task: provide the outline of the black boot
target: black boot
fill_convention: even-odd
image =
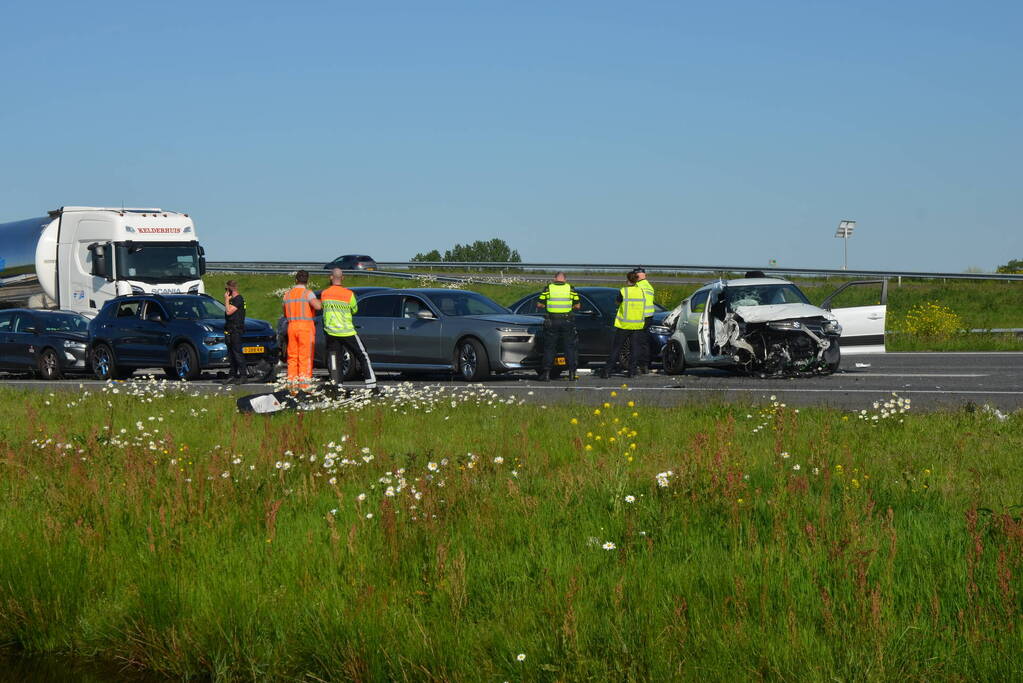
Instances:
[[[610,369],[606,366],[598,372],[598,377],[602,379],[609,379],[610,375]]]
[[[545,369],[540,373],[538,377],[538,381],[543,382],[548,382],[550,379],[550,371]]]
[[[568,381],[575,381],[577,380],[577,376],[576,369],[573,368],[568,370]]]

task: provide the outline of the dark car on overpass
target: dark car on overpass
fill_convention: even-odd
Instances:
[[[70,374],[83,374],[89,371],[87,360],[88,319],[73,311],[24,309],[9,309],[0,311],[0,370],[11,372],[31,372],[42,379],[55,380]]]
[[[377,270],[377,264],[372,257],[365,255],[358,255],[351,254],[340,256],[325,264],[322,268],[327,269],[340,268],[343,270],[362,270],[373,271]]]
[[[610,352],[614,331],[613,324],[617,309],[616,299],[620,289],[611,287],[584,286],[574,288],[580,297],[581,308],[575,313],[575,318],[578,340],[579,366],[603,366]],[[655,304],[656,311],[653,317],[653,324],[648,329],[651,363],[659,362],[662,351],[671,334],[671,330],[661,324],[669,312]],[[513,303],[509,308],[513,313],[529,315],[544,315],[544,309],[538,308],[537,303],[541,292],[536,292]],[[622,353],[621,359],[623,367],[628,367],[627,359],[631,349],[627,344]],[[558,369],[554,368],[553,374],[558,374]]]

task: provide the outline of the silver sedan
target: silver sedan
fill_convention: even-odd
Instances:
[[[359,312],[354,316],[355,326],[376,371],[421,372],[451,372],[464,381],[479,381],[491,374],[539,368],[541,358],[536,348],[543,321],[542,317],[510,314],[507,309],[481,294],[464,290],[440,288],[415,288],[411,289],[383,289],[365,293],[356,292]],[[324,366],[322,316],[316,316],[316,366]],[[347,357],[342,361],[345,377],[355,374],[351,359]]]

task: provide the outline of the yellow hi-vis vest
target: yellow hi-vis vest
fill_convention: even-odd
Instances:
[[[647,300],[644,313],[645,317],[652,317],[656,311],[654,304],[654,289],[651,283],[646,279],[642,279],[637,282],[637,286],[642,289],[647,296]]]
[[[554,314],[566,314],[571,312],[574,305],[579,301],[579,296],[568,283],[550,283],[548,287],[540,296],[540,301],[544,302],[546,306],[546,312]]]
[[[355,295],[351,290],[337,285],[332,285],[321,292],[320,297],[323,309],[324,332],[329,335],[339,337],[354,336],[356,332],[352,319],[352,315],[357,312],[358,308]]]
[[[618,309],[614,324],[615,327],[628,330],[636,330],[643,329],[645,324],[645,310],[647,295],[642,289],[635,285],[631,285],[620,289],[622,301]]]

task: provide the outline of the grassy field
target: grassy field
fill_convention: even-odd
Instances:
[[[626,388],[609,391],[603,408],[526,405],[480,388],[456,398],[447,391],[402,389],[364,408],[259,417],[236,415],[233,400],[138,382],[84,395],[0,392],[7,416],[0,430],[0,642],[11,650],[96,657],[179,676],[243,679],[364,680],[1019,680],[1023,673],[1023,458],[1023,417],[982,410],[916,415],[907,402],[864,407],[864,413],[789,408],[773,400],[760,405],[702,404],[663,410],[635,404]]]
[[[889,285],[888,326],[895,330],[910,308],[929,302],[936,302],[949,307],[960,316],[964,329],[1023,328],[1023,283],[972,281],[906,281],[899,287],[894,280]],[[888,349],[895,351],[1023,351],[1023,338],[1010,334],[960,334],[947,337],[923,338],[897,333],[888,336]],[[237,279],[245,296],[250,316],[275,322],[280,314],[281,290],[290,286],[294,281],[286,275],[230,275],[219,273],[205,276],[207,290],[215,296],[221,296],[224,281],[230,277]],[[505,306],[541,288],[541,283],[522,283],[511,279],[508,284],[472,283],[465,287],[484,293]],[[698,288],[697,284],[662,284],[655,279],[658,303],[671,309]],[[395,287],[440,286],[445,284],[370,276],[351,276],[345,279],[348,286],[391,286]],[[839,286],[839,282],[822,283],[818,280],[800,284],[811,301],[819,303]],[[851,289],[837,305],[864,305],[872,302],[878,290]],[[329,284],[325,275],[314,274],[311,284],[317,289]]]

